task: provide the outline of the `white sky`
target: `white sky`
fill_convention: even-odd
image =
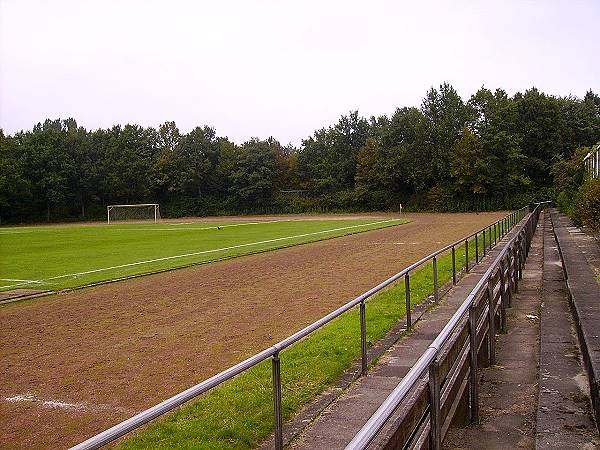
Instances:
[[[535,86],[549,94],[583,96],[589,88],[600,94],[600,1],[375,1],[226,1],[0,0],[0,128],[11,134],[49,118],[73,118],[88,129],[131,123],[155,127],[167,120],[174,120],[184,133],[197,125],[210,125],[239,144],[253,136],[264,138],[272,135],[283,143],[298,143],[319,128],[335,123],[341,115],[357,108],[363,116],[389,114],[400,106],[419,106],[427,90],[448,80],[466,100],[482,85],[492,89],[503,87],[510,94]]]

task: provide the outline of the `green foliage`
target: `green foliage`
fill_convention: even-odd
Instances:
[[[282,152],[280,144],[275,139],[271,138],[265,141],[253,139],[243,145],[237,155],[237,160],[234,168],[229,175],[230,185],[229,190],[242,206],[254,205],[261,206],[269,203],[277,186],[277,156]]]
[[[591,228],[596,231],[600,231],[600,179],[596,178],[587,180],[582,186],[579,192],[576,205],[576,217],[580,223]]]
[[[319,129],[303,141],[301,147],[283,146],[274,139],[252,139],[238,146],[207,126],[194,128],[188,133],[181,132],[173,121],[163,123],[158,129],[129,125],[89,131],[78,126],[74,119],[48,120],[13,136],[0,135],[0,221],[5,222],[102,218],[107,204],[124,203],[159,202],[165,215],[204,215],[216,213],[270,213],[386,209],[397,210],[400,202],[408,209],[431,209],[451,211],[513,207],[517,199],[537,197],[536,191],[546,193],[556,180],[561,199],[571,198],[579,188],[565,188],[560,174],[573,172],[582,162],[574,158],[576,149],[600,141],[600,97],[590,90],[582,100],[572,97],[553,97],[534,88],[510,97],[504,91],[481,88],[465,103],[452,86],[446,83],[427,92],[420,107],[400,107],[390,116],[363,118],[354,110],[333,125]]]
[[[486,194],[491,191],[493,182],[499,179],[497,160],[495,156],[485,151],[484,147],[480,139],[465,127],[461,136],[454,145],[450,154],[451,160],[451,168],[450,172],[454,180],[455,190],[462,194]]]
[[[358,152],[365,143],[369,135],[369,125],[366,120],[358,116],[358,112],[354,111],[347,116],[342,116],[335,126],[318,130],[314,135],[303,141],[303,147],[298,153],[298,171],[301,184],[305,187],[314,190],[320,194],[353,187],[355,178]]]
[[[585,225],[595,230],[600,230],[600,180],[596,179],[585,179],[585,174],[584,167],[582,162],[585,155],[594,150],[596,146],[591,147],[581,147],[577,149],[569,159],[560,159],[552,166],[552,173],[554,177],[554,185],[558,193],[557,200],[557,205],[561,210],[567,214],[579,225]]]

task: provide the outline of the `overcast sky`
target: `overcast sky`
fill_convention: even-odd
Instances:
[[[364,116],[387,114],[402,106],[419,106],[427,90],[448,80],[466,100],[482,85],[492,89],[502,87],[511,94],[535,86],[549,94],[583,96],[589,88],[600,94],[600,1],[356,1],[225,1],[0,0],[0,128],[11,134],[49,118],[73,117],[88,130],[131,122],[152,127],[173,119],[184,133],[198,125],[210,125],[239,144],[253,136],[264,138],[272,135],[283,143],[298,143],[317,129],[335,123],[341,115],[356,109]]]

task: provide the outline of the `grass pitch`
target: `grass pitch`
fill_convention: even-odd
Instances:
[[[23,288],[53,290],[76,287],[106,281],[269,250],[402,224],[409,220],[368,218],[364,219],[304,220],[283,220],[256,222],[126,224],[102,225],[25,227],[0,228],[0,291]]]

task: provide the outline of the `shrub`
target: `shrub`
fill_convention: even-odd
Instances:
[[[584,183],[580,189],[576,205],[576,215],[575,219],[582,224],[587,226],[596,231],[600,231],[600,179],[590,179]]]

